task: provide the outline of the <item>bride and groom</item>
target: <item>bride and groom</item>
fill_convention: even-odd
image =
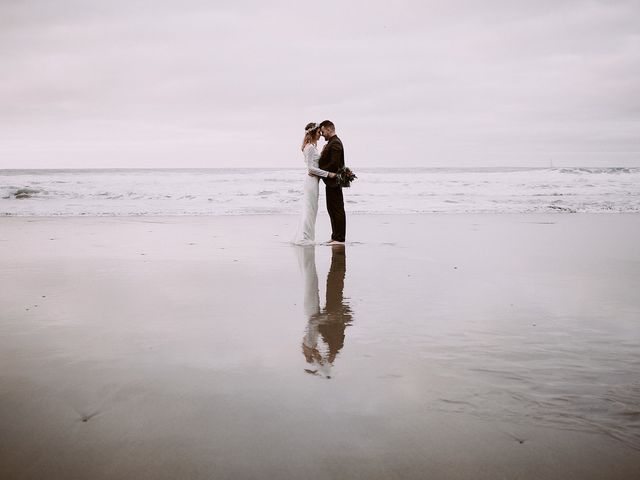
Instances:
[[[303,187],[302,216],[293,243],[299,245],[315,245],[315,226],[318,208],[319,188],[319,181],[321,177],[326,187],[326,203],[332,230],[331,240],[327,243],[331,245],[344,244],[346,233],[346,219],[342,189],[337,178],[337,172],[345,166],[343,146],[335,131],[335,125],[327,119],[319,124],[313,123],[306,124],[305,133],[301,147],[308,170],[308,174]],[[321,135],[327,142],[322,151],[318,152],[317,143]]]

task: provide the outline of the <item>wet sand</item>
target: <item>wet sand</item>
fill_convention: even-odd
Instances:
[[[5,479],[263,479],[500,479],[640,479],[640,215],[559,215],[459,215],[351,216],[346,248],[289,246],[296,218],[291,216],[148,218],[0,218],[0,478]],[[319,217],[319,239],[328,237],[326,216]]]

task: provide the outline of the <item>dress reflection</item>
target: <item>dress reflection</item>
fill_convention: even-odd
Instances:
[[[346,251],[344,245],[332,246],[331,264],[327,277],[325,307],[321,310],[320,306],[318,280],[315,259],[315,247],[298,247],[298,258],[304,279],[304,312],[308,322],[302,345],[302,349],[305,359],[310,366],[305,371],[311,374],[331,378],[331,370],[336,358],[344,344],[346,327],[352,323],[352,313],[350,308],[343,298],[344,281],[346,272]]]

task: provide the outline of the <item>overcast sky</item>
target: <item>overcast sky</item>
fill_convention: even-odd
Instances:
[[[344,143],[349,166],[547,166],[551,160],[556,165],[640,165],[640,0],[545,0],[295,1],[29,0],[0,0],[0,168],[300,166],[300,142],[306,122],[332,119]]]

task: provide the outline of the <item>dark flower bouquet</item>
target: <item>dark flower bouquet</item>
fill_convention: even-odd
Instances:
[[[352,181],[358,178],[348,167],[344,166],[338,170],[336,179],[339,186],[345,188],[350,187]]]

